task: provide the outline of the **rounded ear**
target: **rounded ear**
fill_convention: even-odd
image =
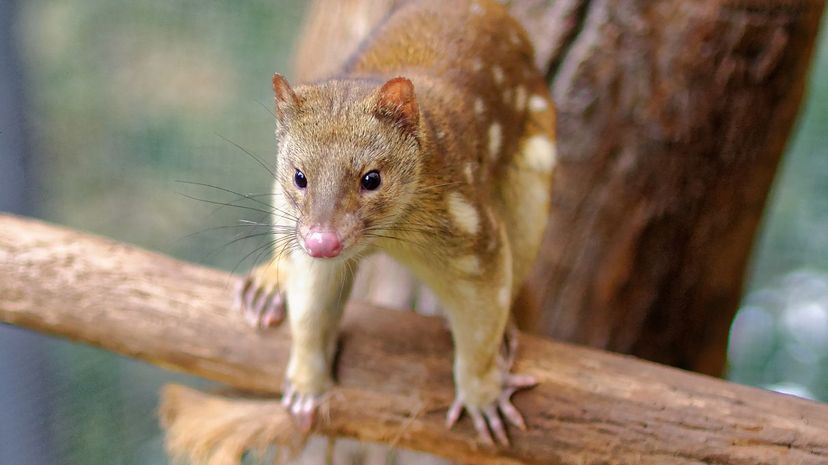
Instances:
[[[300,101],[286,79],[280,73],[274,73],[272,80],[272,84],[275,97],[276,109],[277,117],[281,119],[296,112],[300,106]]]
[[[415,97],[413,84],[409,79],[402,77],[397,77],[388,81],[379,89],[374,113],[379,118],[390,122],[407,134],[416,136],[419,120],[419,111],[417,102]]]

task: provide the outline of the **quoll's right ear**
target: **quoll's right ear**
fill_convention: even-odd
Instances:
[[[300,108],[300,101],[286,79],[280,73],[274,73],[272,80],[272,84],[275,97],[276,111],[277,116],[280,120],[293,114]]]

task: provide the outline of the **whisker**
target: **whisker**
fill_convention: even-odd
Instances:
[[[379,238],[384,239],[393,240],[408,244],[419,247],[424,250],[430,250],[425,243],[414,241],[409,239],[396,236],[386,235],[374,233],[366,233],[365,237]]]
[[[210,200],[208,199],[204,199],[192,196],[179,192],[179,194],[189,199],[204,202],[210,204],[228,207],[232,207],[263,213],[267,215],[275,215],[277,212],[263,210],[261,209],[248,206],[231,203]],[[285,219],[295,219],[286,217]]]
[[[232,229],[237,228],[253,228],[271,226],[267,224],[255,223],[251,223],[249,224],[228,225],[206,228],[186,235],[181,237],[180,240],[188,239],[198,235],[220,230]]]
[[[257,100],[256,103],[257,103],[263,108],[271,115],[272,115],[275,121],[277,119],[277,117],[273,111],[267,106],[262,102]]]
[[[249,156],[254,160],[268,172],[275,180],[276,176],[274,171],[269,168],[265,163],[256,156],[249,151],[238,144],[230,140],[219,133],[214,133],[226,142],[229,143]]]
[[[247,254],[240,260],[237,263],[232,269],[231,273],[235,274],[237,270],[242,263],[246,261],[249,257],[258,252],[259,254],[254,262],[254,266],[258,264],[258,260],[262,257],[260,255],[278,243],[281,238],[279,238],[268,242],[256,248]]]
[[[264,232],[251,234],[236,238],[225,244],[221,247],[224,248],[229,247],[229,246],[244,240],[250,239],[258,237],[264,237],[274,235],[269,231]],[[286,235],[288,233],[282,233]]]
[[[274,194],[259,194],[255,195],[251,194],[244,194],[225,188],[205,183],[186,181],[180,180],[176,180],[176,182],[184,184],[206,187],[236,195],[242,198],[247,199],[260,204],[272,210],[271,213],[282,213],[289,216],[289,219],[298,219],[288,212],[284,211],[273,205],[262,201],[254,197],[258,197],[270,195],[276,195]],[[195,200],[201,200],[200,198]]]

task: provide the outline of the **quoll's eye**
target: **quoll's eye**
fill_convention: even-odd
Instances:
[[[301,171],[297,169],[296,170],[294,177],[294,181],[297,187],[301,189],[302,189],[306,188],[307,184],[307,179],[302,171]]]
[[[366,173],[362,178],[361,183],[362,188],[366,190],[376,190],[380,186],[381,182],[381,178],[379,172],[375,170]]]

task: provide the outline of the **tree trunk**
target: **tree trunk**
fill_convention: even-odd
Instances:
[[[718,376],[723,370],[729,326],[739,303],[746,267],[774,174],[798,112],[824,1],[618,1],[555,1],[547,18],[528,8],[518,11],[533,32],[558,105],[560,165],[553,194],[554,204],[542,254],[529,284],[540,306],[540,329],[547,335]],[[555,33],[542,33],[544,25]]]
[[[559,165],[545,244],[534,272],[514,308],[521,327],[560,339],[636,355],[663,363],[719,376],[724,366],[728,330],[741,295],[746,266],[776,168],[798,112],[824,0],[708,0],[698,1],[602,0],[515,0],[506,3],[527,29],[536,48],[538,66],[549,76],[558,108]],[[319,79],[332,71],[357,45],[362,36],[395,2],[391,0],[317,0],[298,48],[297,67],[300,79]],[[385,304],[408,308],[417,292],[409,275],[387,272],[388,262],[378,263],[387,271],[361,281],[354,294],[382,299]],[[414,289],[389,298],[386,289]],[[319,56],[329,57],[324,67],[317,65]],[[344,15],[352,20],[347,28],[341,25]],[[328,14],[335,3],[340,14]]]

